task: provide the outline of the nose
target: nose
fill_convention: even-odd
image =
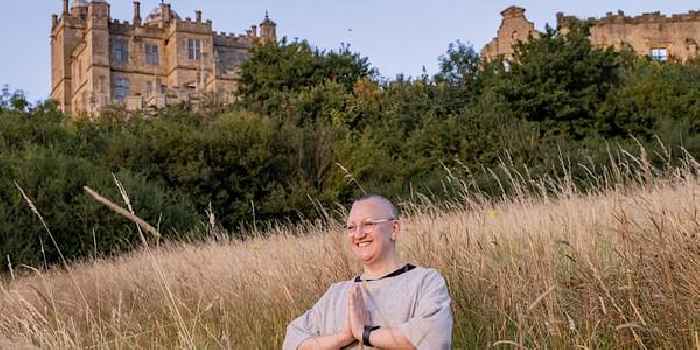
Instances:
[[[367,233],[364,225],[358,225],[352,232],[352,233],[351,237],[355,239],[363,238]]]

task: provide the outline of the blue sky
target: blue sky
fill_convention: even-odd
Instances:
[[[604,16],[607,11],[623,10],[629,15],[636,15],[642,12],[659,10],[666,14],[683,13],[693,9],[700,9],[700,4],[691,0],[645,1],[618,0],[615,4],[600,0],[578,1],[555,1],[535,0],[518,2],[494,0],[489,1],[443,0],[420,1],[415,0],[213,0],[171,0],[172,6],[182,17],[194,17],[195,9],[202,9],[204,18],[213,20],[215,30],[241,33],[252,24],[260,23],[267,9],[278,24],[278,36],[305,39],[322,48],[337,49],[341,42],[350,42],[352,49],[368,57],[384,77],[392,78],[398,73],[417,76],[424,65],[430,74],[437,71],[437,57],[444,53],[449,43],[458,40],[472,43],[478,50],[496,34],[500,20],[500,11],[513,4],[527,8],[526,14],[539,30],[547,23],[554,24],[557,10],[581,17]],[[62,0],[2,0],[0,6],[0,84],[9,84],[13,88],[24,89],[31,100],[43,99],[49,94],[50,74],[49,37],[51,14],[62,12]],[[111,0],[111,17],[132,21],[132,0]],[[142,16],[146,16],[161,0],[142,0]]]

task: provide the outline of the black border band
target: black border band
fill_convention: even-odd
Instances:
[[[372,347],[372,346],[369,339],[371,332],[372,332],[380,328],[380,326],[376,325],[374,326],[364,326],[364,329],[362,335],[362,341],[363,345]]]

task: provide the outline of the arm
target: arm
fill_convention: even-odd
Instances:
[[[433,270],[425,276],[420,289],[414,316],[405,323],[396,326],[394,330],[405,337],[415,348],[420,350],[427,349],[451,349],[452,325],[453,321],[451,309],[450,305],[451,301],[444,278],[437,271]],[[397,336],[396,341],[400,340]]]
[[[287,332],[283,346],[283,350],[336,350],[351,344],[354,340],[348,321],[343,329],[337,334],[322,336],[320,332],[320,328],[323,310],[327,310],[329,296],[333,287],[330,288],[310,310],[306,311],[303,315],[292,321],[287,328]]]
[[[349,340],[346,335],[340,333],[334,335],[328,336],[324,336],[309,338],[305,340],[298,346],[296,350],[336,350],[351,344],[354,340],[351,334]]]
[[[374,347],[389,350],[404,350],[402,349],[411,350],[415,350],[416,348],[410,341],[395,328],[381,328],[372,332],[369,338],[370,342]]]
[[[352,331],[350,328],[350,316],[349,313],[342,331],[336,334],[328,336],[322,336],[305,339],[298,347],[297,350],[335,350],[340,349],[348,345],[352,344],[355,340],[353,336]]]

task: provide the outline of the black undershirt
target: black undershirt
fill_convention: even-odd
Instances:
[[[407,263],[407,264],[400,268],[399,268],[392,272],[377,279],[362,280],[360,276],[356,276],[354,279],[354,282],[363,282],[361,281],[369,282],[376,281],[387,278],[398,276],[407,272],[417,267],[409,263]]]

